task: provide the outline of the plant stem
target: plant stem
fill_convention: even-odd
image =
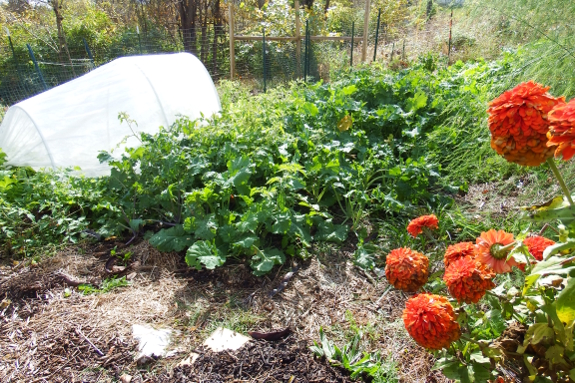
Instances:
[[[559,183],[561,187],[563,192],[567,198],[569,202],[570,206],[574,207],[574,203],[570,193],[565,183],[563,178],[560,173],[553,159],[554,158],[550,158],[546,161],[553,172]]]

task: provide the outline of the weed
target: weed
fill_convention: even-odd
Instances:
[[[129,284],[125,277],[117,278],[111,277],[113,278],[104,279],[100,287],[99,288],[88,284],[81,284],[77,289],[85,295],[96,294],[101,294],[109,292],[117,288],[122,287],[128,286]]]

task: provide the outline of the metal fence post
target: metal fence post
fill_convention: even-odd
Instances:
[[[308,46],[307,53],[308,51],[307,66],[307,72],[308,76],[311,76],[311,61],[313,53],[312,51],[311,38],[311,31],[308,26],[308,33],[307,42]]]
[[[88,55],[88,56],[92,63],[93,68],[96,68],[93,56],[91,51],[84,37],[83,40],[83,41],[86,52]]]
[[[352,22],[352,26],[351,41],[350,59],[350,67],[354,66],[353,65],[353,59],[354,41],[354,36],[355,26],[355,22]]]
[[[381,9],[379,9],[378,12],[377,22],[375,39],[374,52],[373,61],[376,61],[377,49],[378,45],[378,41],[380,25],[381,13]]]
[[[235,76],[235,39],[234,16],[234,5],[232,0],[229,5],[229,41],[230,63],[230,80],[234,80]]]
[[[36,59],[30,44],[26,44],[29,52],[29,54],[33,62],[37,73],[43,85],[44,89],[44,90],[48,90],[48,88],[43,76]]]
[[[300,5],[299,0],[294,0],[295,16],[295,27],[296,49],[296,78],[299,79],[301,75],[301,36],[300,9]]]
[[[308,49],[309,29],[309,20],[306,20],[305,42],[304,49],[305,49],[304,54],[304,82],[307,82],[308,70]]]
[[[448,66],[450,63],[451,50],[452,42],[452,30],[453,12],[453,8],[451,9],[450,24],[449,34],[448,53]]]
[[[395,46],[395,40],[392,44],[392,48],[390,56],[390,62],[392,62],[394,54]]]
[[[262,43],[263,63],[263,89],[265,94],[267,92],[266,79],[266,42],[265,38],[266,36],[265,32],[265,28],[263,28]]]
[[[17,75],[20,82],[26,91],[28,91],[28,90],[19,70],[19,65],[18,61],[16,57],[15,51],[11,37],[9,29],[5,27],[6,32],[8,37],[9,43],[11,50],[15,67],[16,69]]]

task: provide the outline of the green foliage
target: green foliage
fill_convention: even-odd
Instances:
[[[100,287],[95,287],[89,284],[83,284],[78,286],[78,290],[85,295],[96,294],[101,294],[109,292],[117,288],[122,287],[128,286],[129,284],[125,277],[117,278],[111,277],[113,278],[108,278],[103,280]]]
[[[3,244],[3,253],[15,255],[32,255],[38,248],[53,243],[74,243],[86,236],[85,230],[96,226],[101,234],[108,235],[113,227],[115,219],[107,220],[108,213],[114,217],[113,208],[104,200],[105,184],[100,180],[74,176],[71,171],[59,172],[36,172],[29,168],[0,168],[0,240]]]
[[[360,350],[360,343],[363,335],[361,330],[357,329],[351,341],[340,348],[328,339],[322,328],[319,329],[320,343],[314,341],[314,345],[309,348],[316,356],[326,358],[331,364],[342,368],[348,370],[352,379],[363,378],[368,379],[374,382],[385,383],[385,382],[394,383],[398,382],[397,373],[389,361],[385,360],[379,352],[370,353]]]
[[[221,86],[224,111],[213,119],[193,121],[183,119],[153,135],[137,133],[137,124],[122,112],[118,118],[129,125],[143,146],[120,153],[102,153],[99,159],[112,165],[111,176],[98,179],[87,179],[71,174],[37,173],[29,169],[5,169],[0,177],[0,192],[4,199],[4,239],[15,243],[12,247],[41,246],[52,241],[64,242],[76,241],[87,228],[106,236],[128,232],[132,236],[143,235],[161,251],[185,252],[189,266],[215,268],[231,260],[249,262],[256,275],[263,275],[290,257],[308,253],[305,249],[318,241],[345,242],[350,231],[360,241],[354,259],[358,267],[373,268],[380,249],[365,242],[373,222],[380,222],[389,234],[417,212],[440,210],[452,205],[450,194],[465,191],[468,183],[502,175],[485,169],[484,161],[498,158],[489,149],[487,129],[482,128],[488,96],[498,85],[497,80],[510,66],[510,62],[462,64],[432,72],[429,58],[406,70],[394,72],[375,65],[340,74],[340,79],[329,84],[294,85],[255,96],[233,82],[223,82]],[[461,237],[475,235],[483,229],[466,221]],[[455,214],[450,218],[454,225],[466,220],[465,216]],[[454,154],[466,152],[464,161]]]
[[[231,92],[222,114],[210,120],[189,121],[184,119],[154,135],[138,135],[143,145],[136,149],[129,149],[118,158],[103,152],[100,159],[111,163],[112,172],[107,184],[111,202],[124,216],[122,225],[136,234],[142,227],[160,223],[160,230],[149,237],[151,243],[163,251],[187,251],[186,260],[190,266],[214,268],[233,258],[249,260],[255,274],[262,275],[316,241],[345,241],[349,227],[361,242],[367,236],[366,223],[368,219],[412,212],[422,205],[431,208],[450,204],[449,192],[462,190],[466,184],[450,184],[442,180],[442,165],[438,163],[439,152],[451,148],[433,146],[428,137],[441,122],[448,124],[454,114],[441,112],[451,101],[469,93],[469,87],[461,79],[461,71],[482,80],[493,68],[485,63],[480,66],[464,66],[436,73],[428,72],[425,64],[395,74],[378,67],[366,68],[343,74],[337,82],[274,90],[268,94],[248,98],[246,93],[224,84]],[[373,249],[361,244],[356,254],[356,263],[363,267],[373,267]],[[124,114],[122,120],[130,122]]]

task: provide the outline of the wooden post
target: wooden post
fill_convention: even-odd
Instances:
[[[362,62],[365,62],[367,58],[367,51],[368,37],[369,27],[370,5],[370,0],[366,0],[365,8],[364,23],[363,39],[362,56]]]
[[[230,79],[234,81],[235,75],[235,38],[234,17],[233,0],[229,3],[229,31],[230,37],[229,35],[230,49]]]
[[[295,0],[295,27],[296,49],[296,77],[299,78],[301,77],[301,36],[300,13],[300,5],[299,0]]]

